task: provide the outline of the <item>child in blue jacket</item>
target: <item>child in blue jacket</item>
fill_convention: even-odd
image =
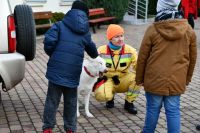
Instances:
[[[77,118],[76,114],[77,104],[77,88],[79,84],[80,77],[84,55],[84,51],[86,51],[90,57],[95,58],[99,55],[97,51],[96,46],[93,42],[89,30],[88,16],[89,12],[87,5],[83,2],[78,0],[73,2],[71,10],[67,12],[62,21],[55,23],[45,34],[44,45],[44,49],[47,55],[49,55],[49,60],[47,64],[47,69],[46,76],[49,81],[48,86],[48,90],[44,110],[43,119],[44,123],[43,128],[43,133],[51,133],[54,126],[56,122],[56,114],[59,104],[62,93],[63,95],[64,107],[63,116],[64,124],[64,128],[67,133],[71,133],[76,132],[76,128]]]

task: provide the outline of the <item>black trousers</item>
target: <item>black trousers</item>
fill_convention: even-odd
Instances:
[[[193,14],[189,14],[188,17],[188,22],[191,26],[194,30],[194,24],[195,26]]]

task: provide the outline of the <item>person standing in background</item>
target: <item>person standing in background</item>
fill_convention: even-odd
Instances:
[[[188,22],[191,26],[194,30],[195,25],[194,20],[195,19],[197,19],[198,15],[198,8],[200,8],[200,0],[181,0],[181,10],[182,10],[184,14],[184,18],[188,20]]]
[[[194,19],[197,19],[198,15],[198,8],[200,8],[200,0],[181,0],[181,9],[183,10],[184,14],[184,18],[188,19],[188,23],[190,24],[193,29],[194,29],[195,25]],[[196,127],[196,129],[200,131],[200,125],[199,123]]]

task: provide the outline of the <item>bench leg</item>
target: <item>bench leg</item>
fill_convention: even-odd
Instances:
[[[98,29],[100,29],[100,24],[101,26],[100,22],[97,26]]]
[[[95,34],[96,33],[95,29],[95,25],[92,25],[93,33]]]

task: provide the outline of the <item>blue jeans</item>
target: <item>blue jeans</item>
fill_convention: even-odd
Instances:
[[[77,88],[70,88],[54,84],[50,82],[49,83],[48,88],[47,95],[44,108],[43,121],[44,122],[43,129],[50,128],[54,128],[54,127],[56,123],[56,114],[60,101],[62,94],[63,94],[64,107],[63,116],[64,124],[64,128],[67,132],[67,130],[71,130],[75,132],[77,127],[76,128],[77,120],[77,116],[76,112],[77,108]]]
[[[143,133],[154,133],[155,131],[159,116],[160,112],[160,108],[161,110],[163,103],[164,105],[167,122],[167,125],[168,133],[180,133],[180,95],[174,96],[161,96],[146,92],[146,94],[145,92],[147,104],[146,102],[146,113],[145,124],[143,129]]]

